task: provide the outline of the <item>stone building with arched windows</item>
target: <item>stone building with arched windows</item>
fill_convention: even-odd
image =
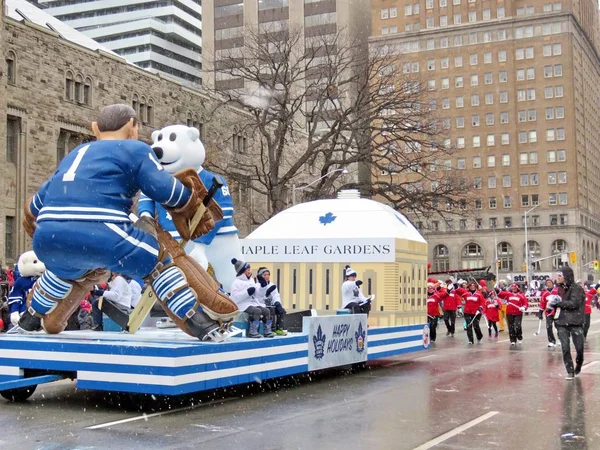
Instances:
[[[150,141],[152,130],[175,123],[187,124],[200,129],[207,151],[207,165],[220,159],[235,158],[247,161],[255,156],[251,140],[243,140],[243,152],[233,153],[240,143],[235,127],[243,124],[247,112],[229,106],[218,108],[218,114],[212,113],[217,102],[205,91],[190,89],[175,80],[146,71],[132,64],[24,0],[9,0],[0,9],[0,95],[0,143],[7,143],[0,148],[0,191],[4,194],[0,206],[0,262],[11,263],[30,245],[21,226],[24,204],[53,171],[60,159],[76,146],[94,139],[89,126],[103,105],[118,103],[130,104],[137,111],[142,141]],[[227,176],[236,211],[236,224],[243,237],[255,228],[255,217],[268,217],[266,198],[249,188],[249,178],[240,178],[248,174],[236,174],[235,180],[230,172]]]

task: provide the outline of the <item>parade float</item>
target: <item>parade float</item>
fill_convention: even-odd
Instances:
[[[255,382],[337,367],[349,366],[429,348],[429,330],[423,319],[427,247],[425,241],[405,217],[385,205],[347,193],[336,199],[315,201],[295,206],[278,214],[261,226],[243,242],[244,257],[256,268],[262,264],[270,267],[290,315],[296,310],[313,311],[304,315],[297,331],[273,338],[253,339],[233,336],[223,343],[201,342],[176,329],[142,328],[134,334],[124,332],[68,331],[53,336],[45,333],[2,335],[0,339],[0,395],[11,400],[23,400],[32,395],[37,385],[67,378],[76,379],[78,389],[163,395],[172,396]],[[343,267],[350,263],[364,282],[365,294],[377,294],[369,321],[364,314],[340,314],[340,291]],[[410,313],[419,319],[402,319],[403,314]],[[413,322],[402,325],[402,320]]]

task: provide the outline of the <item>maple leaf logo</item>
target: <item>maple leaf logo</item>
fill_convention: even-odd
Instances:
[[[335,221],[336,217],[332,212],[329,212],[324,215],[319,217],[319,222],[323,224],[325,226]]]

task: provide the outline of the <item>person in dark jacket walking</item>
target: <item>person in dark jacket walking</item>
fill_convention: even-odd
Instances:
[[[584,358],[584,331],[583,333],[585,302],[585,293],[582,287],[575,283],[573,270],[569,267],[562,267],[557,274],[557,285],[552,292],[553,296],[548,302],[548,309],[555,309],[554,322],[558,332],[558,336],[562,347],[563,359],[567,373],[566,379],[571,380],[580,373]],[[576,353],[576,364],[574,367],[570,347],[570,339],[572,338]]]

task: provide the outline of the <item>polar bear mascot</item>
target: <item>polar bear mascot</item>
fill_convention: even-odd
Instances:
[[[9,311],[10,315],[10,320],[13,326],[17,326],[20,318],[27,308],[26,302],[28,293],[33,286],[35,282],[46,270],[44,263],[39,260],[33,251],[29,251],[22,254],[19,259],[17,265],[20,276],[16,279],[8,298]]]
[[[241,259],[241,248],[238,235],[238,231],[233,222],[233,204],[229,190],[225,180],[220,177],[223,184],[222,188],[215,194],[214,198],[223,211],[224,217],[215,224],[215,228],[209,233],[188,244],[184,250],[205,269],[211,264],[214,270],[215,276],[225,291],[229,291],[237,275],[230,261],[234,258]],[[171,174],[188,167],[194,168],[207,188],[211,186],[214,178],[219,176],[201,167],[205,160],[205,149],[200,139],[200,135],[198,129],[181,125],[171,125],[160,130],[154,131],[152,135],[153,141],[152,147],[162,167]],[[138,210],[140,217],[146,216],[157,217],[160,225],[176,239],[181,239],[169,215],[163,207],[142,194],[139,199]]]

